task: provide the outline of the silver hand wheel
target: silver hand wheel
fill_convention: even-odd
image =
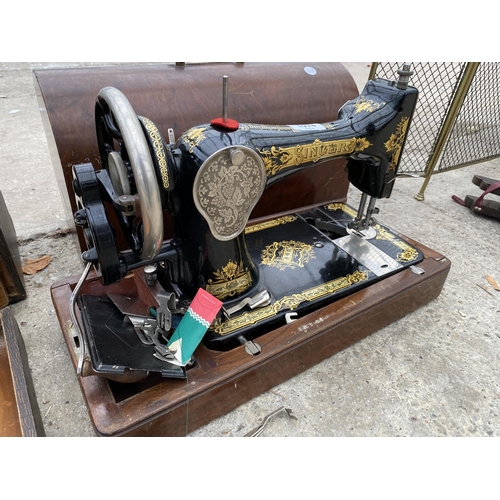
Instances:
[[[110,177],[113,179],[120,178],[120,186],[114,187],[118,193],[126,188],[126,183],[123,179],[126,174],[125,164],[130,164],[135,186],[139,200],[142,221],[137,235],[133,235],[138,243],[132,250],[143,260],[152,260],[159,254],[163,239],[163,217],[160,193],[153,163],[149,150],[148,144],[138,118],[131,105],[123,93],[114,87],[106,87],[99,92],[96,104],[96,125],[99,148],[103,165],[107,170],[111,167]],[[115,152],[114,142],[118,142],[120,146],[120,153]]]

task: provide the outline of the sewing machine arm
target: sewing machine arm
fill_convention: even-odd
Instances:
[[[96,104],[96,128],[103,169],[93,174],[91,164],[73,166],[75,191],[80,209],[75,216],[75,222],[84,229],[89,250],[83,253],[83,260],[92,263],[100,270],[104,285],[119,281],[132,269],[154,262],[163,262],[175,290],[191,298],[199,287],[207,288],[217,270],[231,259],[249,270],[251,283],[257,282],[258,272],[247,253],[244,231],[252,211],[265,188],[298,171],[334,158],[347,158],[348,181],[372,199],[370,206],[373,212],[373,200],[390,197],[418,94],[417,90],[399,82],[378,79],[368,82],[360,96],[341,107],[337,121],[320,124],[274,125],[244,123],[228,126],[223,122],[200,125],[185,132],[174,145],[167,145],[153,123],[146,118],[137,116],[124,96],[117,89],[105,88],[99,94]],[[111,205],[130,250],[117,251],[115,242],[117,229],[107,219],[104,204]],[[171,212],[174,225],[174,239],[163,242],[163,210]],[[371,222],[369,216],[364,222],[364,227]]]

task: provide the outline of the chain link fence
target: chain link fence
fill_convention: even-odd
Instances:
[[[453,126],[444,150],[438,164],[438,170],[442,171],[486,161],[500,156],[500,63],[481,63],[478,68],[469,88],[463,104]]]
[[[423,62],[411,64],[414,73],[409,84],[419,89],[419,98],[414,114],[413,121],[400,164],[399,174],[419,175],[427,179],[416,199],[423,199],[423,193],[431,175],[469,165],[489,160],[500,156],[500,63],[472,63],[458,62],[436,63]],[[398,70],[404,63],[374,62],[369,78],[396,79]]]

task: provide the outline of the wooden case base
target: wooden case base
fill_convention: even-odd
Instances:
[[[164,379],[150,375],[145,381],[131,384],[116,383],[99,376],[80,377],[79,381],[97,436],[181,436],[191,432],[322,361],[343,349],[423,306],[438,296],[442,289],[450,268],[450,261],[438,253],[412,240],[405,238],[410,243],[423,251],[426,259],[418,266],[426,272],[419,275],[407,269],[273,331],[257,339],[263,351],[257,356],[249,356],[242,345],[228,352],[211,351],[200,345],[195,354],[197,365],[188,371],[188,380]],[[78,280],[79,276],[54,283],[51,289],[52,297],[72,360],[76,368],[77,358],[74,335],[69,314],[69,302],[72,291]],[[97,290],[102,286],[95,277],[89,284]]]
[[[29,367],[27,355],[23,339],[13,313],[9,307],[0,310],[0,437],[30,437],[45,436],[34,387]]]

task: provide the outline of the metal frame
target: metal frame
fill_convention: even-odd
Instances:
[[[485,71],[480,73],[481,62],[470,62],[466,63],[440,63],[433,64],[433,68],[438,70],[438,77],[434,82],[437,94],[441,85],[440,76],[444,81],[445,77],[450,81],[448,89],[449,96],[444,94],[439,96],[442,106],[432,109],[432,101],[429,96],[421,94],[416,112],[427,113],[435,118],[439,122],[429,155],[427,160],[419,161],[412,172],[425,179],[420,191],[414,197],[419,201],[424,201],[424,193],[430,181],[432,175],[478,163],[496,157],[500,156],[500,140],[498,153],[486,157],[477,152],[475,159],[464,161],[457,161],[454,165],[442,166],[443,156],[450,144],[450,139],[455,128],[459,129],[461,112],[478,105],[479,97],[473,93],[475,89],[480,89],[485,86],[483,73],[488,69],[485,63]],[[401,63],[388,63],[372,62],[368,79],[379,77],[389,77],[392,72],[394,77],[396,68],[400,67]],[[413,63],[413,68],[416,74],[423,72],[433,63]],[[410,134],[425,134],[429,132],[424,125],[419,124],[419,129],[414,129]],[[446,69],[452,65],[456,75],[456,82],[450,72]],[[488,97],[497,99],[497,92],[489,92]],[[405,173],[404,160],[399,173]],[[440,108],[445,111],[440,114]],[[434,116],[438,112],[441,116]],[[403,160],[405,155],[406,150],[403,154]],[[484,111],[482,115],[484,120]],[[432,76],[436,76],[433,72]]]

